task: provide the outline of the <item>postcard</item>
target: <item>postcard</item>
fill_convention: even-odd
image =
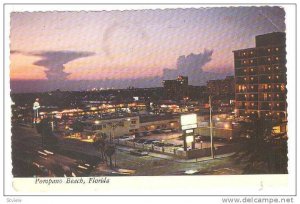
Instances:
[[[137,5],[65,5],[7,5],[5,9],[5,40],[5,91],[6,102],[5,107],[5,185],[9,195],[228,195],[291,196],[295,194],[296,158],[295,151],[296,147],[295,58],[294,5],[145,5],[141,7]]]

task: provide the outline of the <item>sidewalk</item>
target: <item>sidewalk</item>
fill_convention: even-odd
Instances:
[[[212,158],[210,157],[205,157],[194,159],[182,159],[178,158],[168,155],[151,152],[149,152],[149,156],[163,159],[170,160],[181,163],[194,163],[206,161],[212,160]],[[129,152],[136,149],[134,149],[129,147],[122,146],[118,146],[118,145],[116,146],[118,150],[123,151]],[[219,155],[216,155],[214,159],[219,159],[227,157],[232,156],[235,152],[231,153]]]

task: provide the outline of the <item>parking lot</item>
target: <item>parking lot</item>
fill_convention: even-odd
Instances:
[[[153,151],[165,153],[174,155],[178,155],[178,151],[183,151],[183,144],[182,133],[180,132],[175,132],[159,133],[157,132],[153,133],[154,132],[150,133],[145,136],[138,136],[140,135],[129,137],[122,137],[118,139],[115,140],[116,144],[123,145],[139,149],[143,149],[147,151]],[[211,147],[210,138],[201,138],[201,140],[197,140],[195,147],[197,149],[206,149]],[[225,146],[229,142],[219,141],[215,138],[214,144],[215,148],[219,147],[220,146]],[[188,149],[190,149],[192,144],[188,144]]]
[[[181,133],[167,133],[162,134],[157,134],[141,137],[136,138],[137,143],[139,139],[152,140],[156,140],[165,144],[168,144],[165,146],[172,146],[183,147],[183,139],[180,139]],[[207,138],[202,140],[202,144],[200,141],[196,142],[195,146],[197,149],[206,148],[210,147],[210,138]],[[214,145],[217,147],[218,146],[222,146],[227,144],[224,142],[218,141],[214,141]],[[188,145],[190,145],[189,143]]]

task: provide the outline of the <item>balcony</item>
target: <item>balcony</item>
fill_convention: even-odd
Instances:
[[[273,75],[273,82],[276,83],[286,83],[286,75],[284,74],[279,74],[277,75]]]
[[[272,101],[273,99],[273,95],[269,93],[265,93],[263,94],[259,94],[259,101]]]
[[[258,77],[256,76],[249,76],[248,81],[249,84],[257,84],[258,82]]]
[[[258,85],[248,85],[247,88],[248,92],[258,92]]]
[[[237,94],[236,96],[236,100],[239,101],[246,101],[247,97],[247,95],[245,94]]]
[[[239,69],[235,69],[235,75],[238,76],[246,76],[248,74],[247,69],[248,68],[243,68]]]
[[[240,101],[236,102],[236,106],[234,106],[238,109],[245,109],[246,105],[245,107],[245,102],[238,102]]]
[[[246,77],[236,77],[236,83],[239,84],[244,84],[248,83],[248,78]]]
[[[272,103],[264,102],[263,103],[259,103],[259,110],[272,110]]]
[[[285,84],[273,84],[273,86],[272,91],[275,92],[279,92],[285,94],[286,93]]]
[[[281,111],[285,111],[285,103],[276,103],[275,101],[273,108],[273,110]]]

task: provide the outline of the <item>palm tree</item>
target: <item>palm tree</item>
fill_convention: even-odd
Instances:
[[[108,144],[105,149],[105,154],[109,157],[110,161],[110,168],[114,167],[113,166],[112,159],[112,157],[115,152],[115,146],[112,144]]]
[[[94,143],[93,144],[97,151],[100,151],[101,155],[102,162],[103,161],[107,161],[107,160],[105,152],[106,145],[106,141],[105,141],[107,137],[106,134],[102,133],[101,134],[97,134],[94,140]]]

